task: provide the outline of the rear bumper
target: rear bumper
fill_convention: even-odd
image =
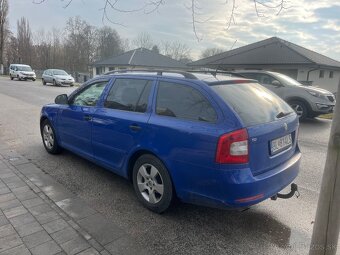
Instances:
[[[260,175],[254,176],[249,168],[234,170],[216,170],[216,177],[212,180],[213,186],[209,186],[209,190],[205,187],[206,192],[203,192],[199,194],[191,192],[184,200],[187,202],[207,206],[222,208],[243,208],[251,206],[271,197],[275,195],[290,184],[296,178],[298,174],[301,155],[300,151],[297,149],[295,154],[286,162]]]

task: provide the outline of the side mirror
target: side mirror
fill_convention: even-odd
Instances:
[[[282,84],[277,80],[273,80],[272,83],[273,86],[278,87],[282,87]]]
[[[67,94],[60,94],[62,95],[58,95],[55,99],[55,104],[66,105],[68,104],[68,98]]]

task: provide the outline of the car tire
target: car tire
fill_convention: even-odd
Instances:
[[[46,82],[43,78],[42,80],[42,84],[45,85],[46,85]]]
[[[11,76],[13,75],[10,75],[10,80],[11,80],[15,79]]]
[[[20,81],[21,81],[21,77],[20,79],[19,75],[17,75],[17,79]]]
[[[174,199],[174,191],[172,181],[167,169],[161,161],[156,157],[150,154],[145,154],[138,158],[134,165],[133,170],[132,177],[134,189],[138,199],[145,207],[154,212],[158,213],[162,213],[168,209],[171,205]]]
[[[41,124],[41,135],[43,143],[44,146],[47,152],[51,154],[57,154],[61,152],[61,147],[60,147],[56,138],[56,133],[53,127],[48,119],[45,119]]]
[[[37,80],[36,79],[32,79],[33,82]]]
[[[305,120],[309,115],[308,108],[304,102],[297,100],[292,101],[288,102],[289,104],[297,114],[299,116],[299,120]]]
[[[54,81],[53,79],[53,86],[58,86],[55,79]]]
[[[70,87],[73,87],[74,85],[75,84],[70,84]]]

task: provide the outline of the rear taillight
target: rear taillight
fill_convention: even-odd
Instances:
[[[216,157],[216,162],[218,163],[241,164],[248,163],[249,159],[248,154],[249,156],[248,145],[248,134],[246,129],[242,129],[226,134],[222,135],[219,139],[217,148]]]

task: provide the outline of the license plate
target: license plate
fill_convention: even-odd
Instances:
[[[270,144],[271,144],[271,154],[273,155],[285,150],[286,149],[292,146],[292,138],[291,134],[289,134],[287,135],[277,139],[272,140]]]

